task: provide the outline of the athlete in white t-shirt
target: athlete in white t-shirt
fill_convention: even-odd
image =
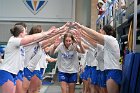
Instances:
[[[39,42],[31,44],[25,46],[25,62],[24,67],[25,65],[24,74],[23,85],[23,89],[24,93],[28,92],[27,91],[27,89],[30,93],[37,92],[39,91],[41,84],[42,76],[42,72],[43,74],[42,68],[46,68],[47,65],[46,60],[46,54],[42,48],[42,47],[41,43],[37,43]],[[42,27],[39,25],[35,26],[33,26],[30,31],[29,34],[30,35],[38,33],[42,33],[43,31]],[[30,88],[29,90],[29,86],[30,84]],[[43,42],[42,40],[41,42]]]
[[[33,73],[34,73],[32,79],[31,77],[31,82],[29,88],[29,92],[32,93],[36,92],[37,93],[40,91],[43,77],[43,75],[47,67],[48,61],[51,62],[56,62],[56,59],[52,58],[47,54],[46,53],[44,49],[45,48],[53,43],[53,40],[57,38],[59,36],[61,36],[59,35],[63,33],[57,33],[59,34],[57,34],[46,40],[39,42],[40,46],[41,44],[41,49],[40,49],[42,53],[40,54],[42,54],[40,59]],[[59,28],[60,30],[64,30],[62,32],[64,31],[65,27],[66,26],[63,26]],[[55,28],[54,26],[49,29],[49,30],[53,29],[57,29],[58,28]]]
[[[42,53],[41,51],[42,49],[39,44],[40,43],[36,43],[32,44],[28,46],[25,47],[25,66],[24,70],[23,85],[23,89],[24,93],[25,93],[28,91],[26,90],[31,91],[27,89],[29,89],[31,78],[32,80],[33,74],[33,73],[38,72],[39,72],[40,68],[40,67],[37,66],[38,63],[39,65],[39,60],[41,59]],[[31,63],[34,63],[32,66]],[[38,67],[38,70],[34,68],[37,68]],[[36,84],[35,86],[37,86]]]
[[[7,44],[7,46],[5,50],[5,54],[4,57],[5,55],[2,65],[0,67],[0,91],[2,91],[2,93],[15,93],[15,84],[16,84],[15,82],[17,75],[20,70],[22,70],[22,68],[21,67],[24,61],[23,60],[25,56],[24,54],[24,50],[22,46],[28,44],[32,42],[35,42],[37,40],[44,39],[44,38],[52,36],[51,32],[44,32],[32,35],[29,35],[25,36],[26,34],[26,29],[21,25],[15,25],[10,31],[13,36],[11,37],[10,38]],[[20,93],[22,93],[22,89],[21,88]]]
[[[75,39],[74,36],[70,33],[69,32],[65,34],[63,38],[63,42],[61,44],[60,41],[61,43],[61,38],[57,39],[55,43],[53,48],[50,53],[53,54],[57,52],[58,52],[57,62],[58,66],[59,73],[58,74],[59,82],[61,83],[61,87],[62,93],[67,93],[68,90],[69,92],[70,93],[74,93],[75,89],[75,85],[77,81],[77,72],[79,71],[79,67],[78,52],[81,53],[85,53],[85,51],[81,43],[81,38],[79,37],[79,33],[75,33]],[[77,45],[78,43],[78,45],[80,48],[77,47]],[[76,42],[77,40],[77,43]]]
[[[97,90],[96,86],[97,84],[97,71],[96,70],[98,62],[97,63],[96,57],[97,53],[96,44],[97,43],[93,42],[95,46],[93,46],[83,39],[83,40],[87,45],[84,44],[84,46],[87,50],[86,61],[85,59],[86,64],[85,71],[84,69],[83,76],[83,82],[85,83],[85,87],[86,87],[84,91],[86,92],[84,93],[89,92],[94,92],[92,91],[96,92]]]
[[[97,89],[102,92],[100,93],[107,93],[106,82],[106,77],[104,67],[104,46],[99,44],[97,44],[97,54],[96,58],[98,62],[98,67],[97,65],[98,69],[97,67],[98,79],[98,86],[101,88]]]
[[[84,30],[79,30],[82,34],[83,32],[87,33],[90,37],[94,37],[93,39],[97,40],[99,44],[103,45],[104,47],[104,62],[107,81],[106,80],[107,88],[108,93],[119,93],[119,87],[121,83],[122,77],[122,67],[119,62],[120,56],[120,51],[118,42],[115,37],[116,36],[116,32],[114,31],[113,27],[109,25],[105,25],[100,31],[100,33],[96,32],[96,31],[79,24],[79,23],[74,22],[76,23],[72,23],[76,26],[83,29]]]

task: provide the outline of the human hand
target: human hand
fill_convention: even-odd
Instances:
[[[77,43],[80,44],[81,44],[81,35],[80,31],[76,30],[74,32],[73,30],[74,36],[75,38]]]
[[[56,38],[56,39],[54,43],[54,47],[56,48],[61,42],[61,37],[60,37]]]

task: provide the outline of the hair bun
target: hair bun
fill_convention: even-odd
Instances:
[[[14,28],[11,28],[10,31],[13,36],[14,33]]]

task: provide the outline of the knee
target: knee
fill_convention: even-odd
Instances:
[[[26,91],[29,89],[29,86],[27,86],[23,85],[23,90]]]

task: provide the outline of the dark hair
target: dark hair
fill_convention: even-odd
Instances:
[[[116,37],[116,33],[114,29],[111,25],[105,25],[103,28],[103,29],[106,33],[108,35],[112,35],[110,36]]]
[[[21,25],[25,28],[28,26],[23,22],[19,22],[14,25]]]
[[[29,35],[37,33],[41,33],[43,29],[42,28],[40,25],[35,25],[37,26],[33,26],[30,31],[29,34]]]
[[[63,38],[63,42],[65,46],[65,41],[67,37],[71,37],[72,41],[75,41],[74,36],[73,37],[72,33],[69,32],[65,34]]]
[[[18,37],[20,33],[22,33],[24,31],[24,27],[21,25],[15,25],[14,27],[10,29],[11,34],[15,37]]]

